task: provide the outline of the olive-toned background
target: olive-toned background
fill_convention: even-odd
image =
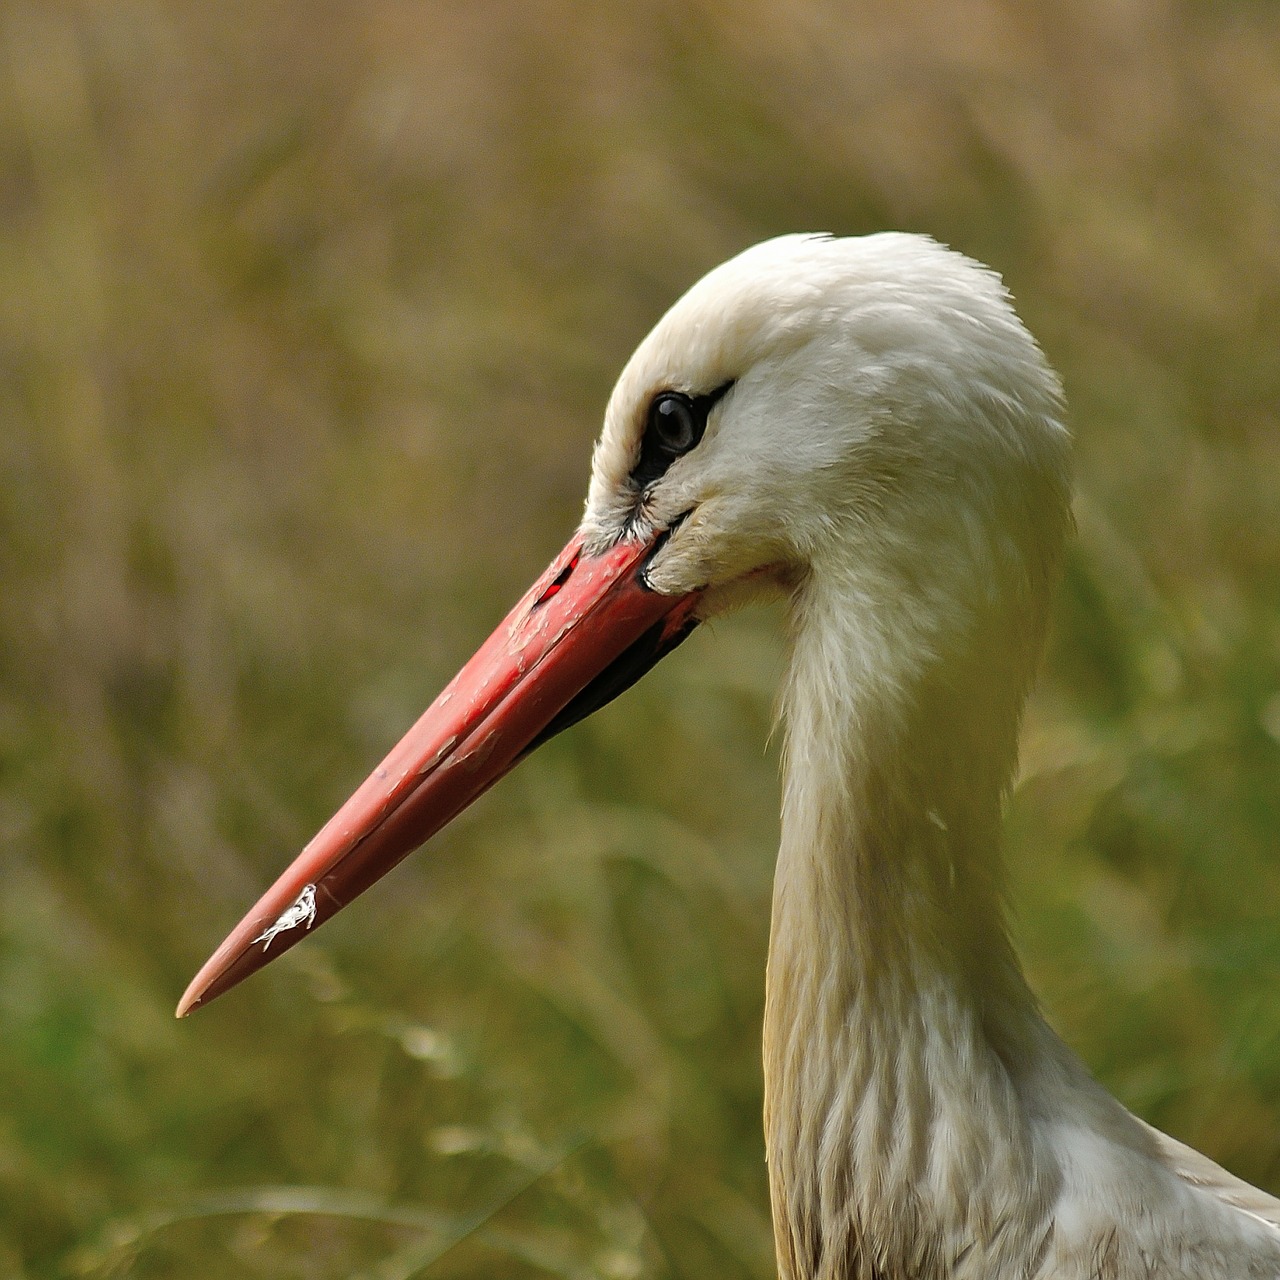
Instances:
[[[633,692],[545,749],[378,889],[269,971],[181,1025],[171,1010],[189,975],[259,891],[370,768],[559,546],[577,521],[591,441],[616,370],[666,305],[707,268],[757,238],[792,229],[924,230],[1000,268],[1068,387],[1080,451],[1079,529],[1010,816],[1011,902],[1019,945],[1054,1022],[1128,1105],[1253,1179],[1280,1186],[1280,8],[1262,0],[1044,0],[485,2],[262,0],[4,0],[0,28],[0,1275],[36,1277],[771,1276],[757,1041],[777,798],[770,704],[781,660],[778,617],[761,611],[705,629]]]

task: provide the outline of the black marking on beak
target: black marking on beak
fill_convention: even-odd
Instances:
[[[579,561],[581,552],[577,551],[556,577],[547,587],[531,607],[531,611],[540,607],[560,591],[569,580]]]
[[[664,657],[675,649],[694,629],[700,620],[691,616],[683,624],[669,630],[669,620],[661,620],[644,633],[565,705],[521,753],[521,760],[551,738],[585,718],[627,690]],[[676,517],[659,535],[636,571],[638,580],[643,589],[653,591],[647,580],[647,571],[653,560],[694,510],[690,508]],[[559,590],[568,580],[578,561],[577,555],[556,577],[533,607],[537,608]]]
[[[668,625],[664,618],[655,624],[593,679],[554,717],[521,754],[522,759],[550,739],[606,705],[628,689],[664,657],[681,644],[696,627],[698,619],[691,617],[668,634],[664,633]]]

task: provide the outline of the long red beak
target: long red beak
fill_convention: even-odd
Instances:
[[[698,593],[677,597],[655,594],[643,581],[647,561],[661,541],[624,540],[598,556],[585,553],[581,534],[574,537],[520,602],[385,759],[238,924],[192,981],[177,1008],[179,1018],[225,991],[285,951],[361,893],[470,804],[537,745],[617,695],[690,632]]]

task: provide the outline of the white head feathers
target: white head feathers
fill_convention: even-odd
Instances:
[[[832,559],[888,579],[931,577],[943,565],[958,598],[1014,586],[1055,560],[1068,522],[1069,448],[1058,381],[1011,307],[1007,292],[995,273],[925,237],[888,232],[856,239],[794,234],[758,244],[713,270],[674,304],[627,362],[610,400],[595,457],[584,525],[599,540],[613,540],[628,526],[659,530],[688,514],[649,572],[654,588],[672,593],[708,584],[731,597],[734,582],[777,564],[793,574]],[[705,394],[733,383],[711,412],[702,442],[644,487],[632,479],[651,404],[665,390]]]

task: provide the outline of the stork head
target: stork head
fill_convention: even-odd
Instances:
[[[191,984],[178,1010],[185,1012],[241,980],[338,910],[479,795],[538,744],[612,698],[679,642],[696,622],[760,592],[836,584],[838,599],[863,616],[863,645],[904,667],[932,662],[952,635],[967,636],[967,648],[1005,623],[1038,639],[1037,615],[1067,524],[1067,448],[1059,386],[993,272],[922,237],[885,234],[856,239],[790,235],[756,246],[711,272],[672,307],[629,360],[608,403],[582,526],[541,578],[403,740],[235,929]]]
[[[609,402],[595,457],[583,529],[591,546],[671,531],[646,571],[650,585],[666,595],[700,591],[699,618],[779,582],[788,588],[814,570],[856,580],[872,610],[894,612],[907,600],[916,613],[947,614],[948,605],[1021,588],[1055,560],[1068,522],[1069,449],[1059,382],[1012,308],[998,275],[925,237],[888,232],[856,239],[792,234],[759,244],[710,272],[668,311],[626,364]]]

